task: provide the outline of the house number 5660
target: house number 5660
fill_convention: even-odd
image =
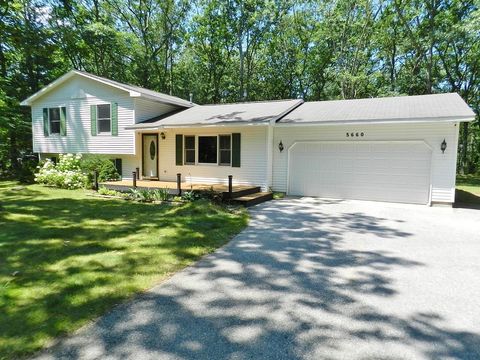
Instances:
[[[346,137],[363,137],[365,135],[364,132],[346,132]]]

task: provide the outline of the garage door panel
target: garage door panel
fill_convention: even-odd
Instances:
[[[289,193],[293,195],[301,195],[349,199],[372,200],[415,203],[428,203],[430,182],[431,149],[423,142],[312,142],[310,143],[298,143],[289,151]]]

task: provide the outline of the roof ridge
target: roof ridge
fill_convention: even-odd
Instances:
[[[455,92],[445,92],[441,93],[428,94],[406,95],[385,96],[377,97],[367,97],[363,98],[343,99],[329,99],[309,101],[305,101],[305,104],[311,103],[328,102],[334,102],[339,101],[343,102],[348,101],[374,100],[397,99],[411,98],[420,97],[438,96],[447,95],[455,95],[459,96],[459,94]]]
[[[231,105],[237,105],[248,104],[267,103],[279,102],[296,101],[301,101],[304,99],[276,99],[274,100],[263,100],[249,101],[241,102],[221,103],[207,104],[197,105],[200,106],[212,106]]]

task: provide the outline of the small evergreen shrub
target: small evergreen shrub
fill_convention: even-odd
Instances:
[[[93,156],[89,156],[83,160],[81,165],[82,169],[87,176],[87,180],[88,184],[93,184],[94,178],[93,172],[98,171],[98,180],[99,182],[120,180],[120,177],[115,166],[111,160],[106,158]]]

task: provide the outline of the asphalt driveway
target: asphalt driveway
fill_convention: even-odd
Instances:
[[[225,247],[185,270],[130,303],[120,306],[94,323],[40,355],[41,359],[281,359],[480,359],[480,210],[474,210],[349,201],[333,201],[305,198],[269,202],[253,208],[251,225]]]

